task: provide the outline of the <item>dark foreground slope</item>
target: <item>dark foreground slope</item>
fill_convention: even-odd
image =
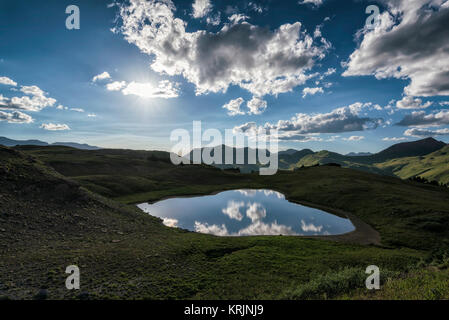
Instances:
[[[215,177],[224,187],[235,186],[272,187],[284,192],[292,200],[309,202],[352,212],[378,228],[387,247],[370,246],[295,237],[218,238],[164,227],[158,220],[142,213],[133,207],[122,205],[94,194],[81,187],[80,181],[69,180],[36,158],[25,153],[5,148],[0,148],[0,264],[0,295],[12,298],[31,298],[42,288],[46,288],[49,298],[79,298],[80,292],[85,292],[81,297],[137,299],[198,298],[239,299],[333,297],[349,294],[364,286],[364,281],[347,281],[338,285],[338,290],[328,287],[334,282],[326,283],[329,274],[349,276],[349,280],[358,278],[368,265],[375,264],[392,277],[405,273],[422,258],[431,258],[436,246],[443,249],[447,242],[448,195],[436,187],[415,185],[387,177],[381,177],[341,168],[311,168],[292,173],[281,173],[273,177],[260,177],[256,175],[238,176],[203,167],[183,167],[172,168],[177,174],[176,183],[165,185],[164,194],[181,192],[200,173],[211,182],[203,186],[211,191],[220,187],[212,184]],[[65,268],[73,263],[81,268],[81,291],[72,292],[65,289]],[[72,155],[66,165],[66,170],[74,163],[81,162],[89,168],[89,160],[85,162]],[[156,197],[162,193],[156,188],[146,190],[145,195]],[[314,288],[311,295],[298,294],[298,288]],[[439,225],[432,228],[422,227],[429,219]],[[98,168],[98,162],[92,161],[90,165]],[[83,166],[73,166],[73,173]],[[115,176],[120,176],[121,172],[114,171]],[[325,284],[316,287],[316,281]]]

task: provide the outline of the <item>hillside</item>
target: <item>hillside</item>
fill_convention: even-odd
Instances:
[[[362,153],[352,153],[345,155],[324,150],[325,151],[314,152],[310,149],[298,150],[291,149],[284,151],[278,152],[279,169],[284,170],[293,170],[298,168],[329,164],[331,163],[338,164],[344,167],[378,174],[396,176],[403,178],[407,178],[420,175],[426,170],[427,176],[423,175],[423,177],[428,177],[441,183],[446,183],[444,164],[446,161],[443,154],[435,153],[432,160],[426,160],[426,165],[410,163],[408,167],[409,161],[416,162],[413,157],[423,157],[437,151],[446,146],[446,143],[431,138],[421,140],[396,144],[376,154]],[[223,153],[222,162],[225,163],[225,152],[232,153],[235,160],[238,150],[244,154],[243,164],[235,165],[227,165],[223,164],[214,166],[221,169],[237,168],[243,173],[249,173],[257,171],[261,168],[260,164],[249,164],[248,159],[248,153],[250,149],[246,148],[242,149],[237,149],[222,145]],[[218,150],[217,147],[209,150],[212,156]],[[399,172],[398,167],[406,167],[403,171]],[[436,165],[435,170],[431,170],[432,165]],[[190,154],[191,159],[193,159],[193,150]],[[252,153],[256,151],[251,149]]]
[[[283,299],[287,293],[320,280],[326,275],[349,267],[356,273],[364,273],[367,261],[374,262],[390,275],[404,273],[421,259],[432,259],[432,248],[442,249],[449,246],[449,193],[439,188],[342,168],[326,167],[307,168],[294,172],[282,172],[275,176],[243,175],[233,174],[202,166],[182,166],[174,168],[164,162],[167,153],[140,152],[123,150],[107,151],[85,151],[61,147],[20,147],[22,151],[0,147],[0,253],[0,298],[30,299],[43,290],[50,299]],[[151,186],[144,192],[128,198],[156,200],[168,195],[187,194],[192,191],[204,194],[229,188],[271,188],[283,192],[289,199],[335,210],[344,210],[375,227],[381,234],[383,247],[356,244],[350,236],[333,237],[333,241],[295,237],[264,237],[220,238],[165,227],[159,220],[142,213],[133,206],[126,206],[87,191],[82,187],[103,186],[117,198],[121,189],[107,188],[104,179],[127,185],[131,189],[140,184],[134,180],[125,180],[133,170],[159,179],[160,186]],[[82,269],[81,291],[75,292],[64,289],[65,269],[68,264],[76,264]],[[100,169],[104,180],[94,178],[91,183],[79,178],[81,173],[95,175]],[[359,287],[342,285],[333,294],[351,293]],[[71,174],[72,178],[64,177],[61,172]]]
[[[378,168],[384,171],[388,171],[401,178],[406,179],[417,176],[422,177],[430,181],[437,181],[444,184],[449,184],[449,146],[445,146],[444,148],[425,156],[404,158],[391,160],[383,163],[375,164]]]

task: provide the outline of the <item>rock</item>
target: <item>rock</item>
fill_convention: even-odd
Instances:
[[[112,240],[112,243],[119,243],[121,241],[119,240]]]

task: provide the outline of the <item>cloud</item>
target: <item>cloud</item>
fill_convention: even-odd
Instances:
[[[179,96],[179,92],[177,87],[178,83],[173,83],[167,80],[161,80],[156,87],[153,83],[144,83],[132,82],[127,84],[121,91],[124,95],[135,95],[144,98],[165,98],[163,99],[175,98]]]
[[[301,0],[297,3],[301,5],[308,4],[310,4],[314,6],[314,7],[318,7],[322,5],[323,4],[323,0]]]
[[[408,96],[405,96],[403,99],[396,102],[396,107],[399,109],[422,109],[430,107],[433,103],[434,102],[427,102],[423,104],[421,99]]]
[[[173,228],[177,227],[178,223],[178,220],[177,219],[167,218],[163,218],[163,223],[165,226]]]
[[[216,33],[200,30],[193,32],[186,31],[187,23],[174,16],[175,7],[171,0],[157,1],[130,0],[129,5],[121,8],[120,14],[122,21],[121,32],[127,41],[135,45],[144,53],[150,56],[152,60],[151,68],[158,73],[172,76],[181,75],[189,82],[195,85],[197,94],[225,92],[230,85],[240,86],[256,96],[262,97],[267,94],[275,95],[290,91],[297,86],[302,85],[312,76],[309,72],[317,62],[325,57],[330,45],[324,38],[315,39],[304,31],[300,22],[285,24],[274,30],[253,25],[245,21],[237,23],[227,23]]]
[[[228,104],[223,105],[223,108],[228,110],[228,114],[229,116],[244,115],[245,113],[240,108],[243,103],[244,103],[244,99],[240,97],[239,98],[231,100],[227,103]]]
[[[449,124],[449,110],[439,110],[441,111],[436,111],[427,115],[425,111],[417,111],[413,112],[409,115],[407,115],[396,125],[403,126],[425,127],[436,126],[440,126]]]
[[[97,75],[92,78],[92,82],[102,81],[108,79],[112,78],[111,77],[109,73],[105,71],[105,72],[102,73]]]
[[[127,83],[126,81],[115,81],[111,83],[109,83],[106,85],[106,89],[109,91],[119,91],[126,87]]]
[[[359,115],[364,108],[372,107],[372,103],[362,103],[358,102],[348,106],[338,108],[328,113],[319,113],[310,115],[301,113],[296,114],[291,120],[281,120],[276,124],[269,124],[264,127],[271,129],[276,129],[279,131],[292,131],[298,134],[338,133],[358,131],[362,131],[376,128],[383,120],[378,118],[360,117]]]
[[[404,132],[404,135],[408,136],[419,137],[429,137],[436,136],[449,135],[449,128],[434,130],[421,129],[417,128],[411,128],[413,129],[409,129]]]
[[[70,130],[70,128],[68,125],[64,124],[58,124],[48,123],[46,124],[42,124],[40,127],[40,128],[51,131],[61,131]]]
[[[207,24],[215,26],[218,26],[221,22],[221,14],[220,12],[216,14],[217,15],[207,17],[206,20]]]
[[[218,225],[210,225],[207,223],[203,223],[196,221],[195,220],[195,225],[194,227],[196,232],[206,234],[210,234],[218,236],[226,236],[228,235],[228,231],[225,225],[224,224],[220,226]]]
[[[13,86],[17,86],[17,83],[11,79],[7,77],[0,77],[0,84],[4,85]]]
[[[246,213],[247,217],[254,223],[254,222],[259,221],[266,217],[266,210],[261,203],[249,203],[248,206]]]
[[[211,0],[195,0],[193,4],[192,3],[193,13],[193,17],[196,18],[202,18],[209,14],[212,10],[212,5],[210,1]]]
[[[348,62],[343,65],[347,68],[342,76],[360,76],[373,75],[378,79],[392,78],[403,79],[410,79],[410,84],[404,88],[404,93],[411,96],[440,96],[449,95],[449,39],[447,31],[449,27],[449,4],[440,0],[400,0],[390,1],[382,0],[389,9],[380,15],[380,23],[372,30],[365,28],[358,33],[362,39],[357,49],[351,54]]]
[[[97,117],[97,115],[93,113],[89,113],[87,116],[91,118]]]
[[[363,136],[351,136],[348,138],[343,138],[344,141],[360,141],[365,139],[365,137]]]
[[[323,89],[320,87],[318,87],[312,88],[307,87],[303,89],[303,98],[304,98],[308,95],[314,95],[318,93],[324,93]]]
[[[382,141],[397,142],[401,141],[408,140],[407,138],[403,137],[386,137],[382,139]]]
[[[261,137],[269,135],[275,129],[278,133],[278,141],[284,141],[307,142],[324,140],[318,136],[321,134],[350,132],[374,129],[383,123],[383,119],[379,118],[360,117],[359,114],[366,109],[375,109],[372,103],[355,103],[351,105],[336,109],[328,113],[311,114],[311,115],[299,113],[289,120],[281,120],[276,123],[267,123],[263,126],[259,126],[254,122],[249,122],[233,127],[234,133],[241,133],[251,137],[257,136]]]
[[[319,233],[322,231],[323,227],[321,224],[321,226],[317,226],[312,223],[308,224],[303,220],[301,220],[301,227],[302,231],[307,232],[312,232]]]
[[[52,106],[56,103],[56,99],[48,97],[46,93],[37,86],[22,86],[20,90],[22,92],[26,95],[25,96],[19,97],[14,97],[10,99],[5,97],[1,96],[0,103],[0,109],[16,109],[36,112],[41,110],[46,107]]]
[[[233,14],[227,19],[233,24],[237,24],[239,23],[247,20],[251,18],[250,17],[243,14]]]
[[[267,102],[257,97],[253,97],[249,102],[248,100],[247,106],[249,109],[249,114],[259,115],[263,113],[266,110],[267,106]]]
[[[34,121],[32,117],[26,114],[19,111],[10,112],[6,112],[0,111],[0,121],[5,121],[9,123],[15,123],[19,124],[30,123]]]
[[[69,110],[76,112],[83,113],[85,112],[85,110],[81,108],[70,108]]]
[[[260,221],[257,221],[246,228],[239,231],[237,235],[240,236],[244,236],[265,235],[267,236],[272,235],[296,235],[290,226],[281,225],[276,222],[270,224],[264,223]]]
[[[245,203],[243,202],[229,201],[226,208],[222,209],[222,213],[226,215],[231,219],[237,220],[238,221],[242,221],[243,217],[243,216],[239,210],[245,206]]]

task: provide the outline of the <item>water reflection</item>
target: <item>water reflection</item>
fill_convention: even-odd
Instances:
[[[355,229],[349,220],[322,211],[288,202],[281,193],[270,190],[237,190],[224,192],[211,196],[188,198],[178,198],[165,200],[154,204],[141,203],[138,207],[152,215],[162,218],[165,225],[171,227],[178,227],[201,233],[210,234],[218,236],[244,236],[267,235],[320,235],[343,234]]]

